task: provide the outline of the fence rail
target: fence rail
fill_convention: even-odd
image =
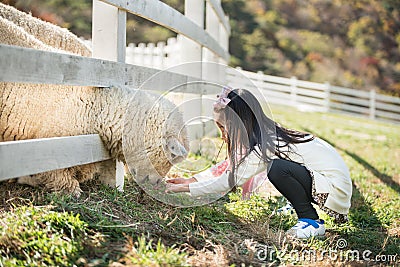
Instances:
[[[1,164],[0,173],[0,180],[5,180],[11,178],[35,174],[43,172],[101,161],[110,159],[109,153],[104,147],[98,134],[89,135],[35,139],[18,141],[0,142],[0,160]]]
[[[0,44],[0,54],[2,59],[0,62],[0,81],[5,82],[18,82],[44,84],[50,84],[103,87],[107,87],[115,85],[125,85],[134,88],[139,88],[147,90],[156,90],[153,88],[162,88],[154,83],[143,83],[150,77],[157,73],[164,88],[171,88],[178,84],[186,84],[199,79],[182,74],[165,71],[161,73],[156,69],[141,66],[125,64],[101,59],[89,58],[74,55],[43,51]],[[181,86],[175,89],[176,92],[189,93],[198,93],[201,89],[201,84],[195,84],[188,86]]]
[[[400,98],[377,93],[373,90],[369,91],[365,91],[331,85],[328,83],[318,83],[300,80],[294,77],[290,78],[277,77],[264,74],[260,72],[255,73],[238,69],[227,69],[227,84],[233,87],[258,87],[266,98],[269,103],[273,103],[294,106],[306,110],[310,110],[324,112],[333,112],[346,113],[350,115],[361,116],[393,123],[400,123]]]

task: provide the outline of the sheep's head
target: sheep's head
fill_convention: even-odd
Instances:
[[[132,114],[135,112],[139,112],[134,122],[125,122],[124,137],[124,156],[129,169],[134,175],[137,182],[141,183],[148,180],[152,184],[157,184],[162,180],[174,164],[178,163],[185,159],[189,150],[189,143],[182,115],[174,104],[161,96],[147,95],[150,104],[144,105],[138,102],[136,106],[130,105]]]
[[[153,153],[148,153],[150,159],[157,172],[161,178],[165,176],[173,165],[182,161],[187,157],[189,149],[189,143],[186,128],[184,124],[182,115],[177,108],[177,107],[165,99],[163,102],[163,107],[162,109],[165,116],[165,120],[159,126],[158,130],[161,131],[161,148],[158,144],[159,151],[153,151]],[[149,177],[150,182],[154,184],[161,180],[154,177]]]
[[[167,107],[168,105],[167,111],[168,115],[165,121],[164,125],[162,129],[163,148],[165,155],[172,164],[179,163],[187,157],[189,149],[189,142],[186,128],[183,120],[183,116],[176,106],[167,100],[165,100]]]
[[[167,158],[169,162],[173,164],[178,163],[185,159],[187,156],[188,152],[188,148],[184,145],[183,141],[178,139],[179,138],[175,136],[171,136],[167,138],[163,138],[163,149]]]

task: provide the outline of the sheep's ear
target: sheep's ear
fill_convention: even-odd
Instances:
[[[177,138],[173,137],[169,137],[167,141],[167,147],[170,152],[174,155],[176,156],[180,156],[184,157],[186,156],[188,152],[187,151],[180,141]]]

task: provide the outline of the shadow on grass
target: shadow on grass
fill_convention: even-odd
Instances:
[[[351,229],[348,233],[344,233],[348,242],[348,249],[356,249],[361,252],[367,250],[371,250],[375,255],[380,252],[382,252],[382,247],[377,247],[384,242],[388,237],[387,232],[372,207],[370,203],[367,202],[357,186],[353,182],[353,190],[352,203],[349,215],[349,223],[355,228]]]
[[[378,178],[388,186],[400,194],[400,186],[397,182],[393,180],[393,177],[381,172],[378,170],[364,159],[354,153],[336,146],[336,147],[351,157],[365,168],[369,170],[374,176]]]
[[[350,224],[355,227],[355,229],[345,230],[339,230],[340,233],[345,235],[349,244],[349,249],[356,249],[360,252],[368,250],[373,251],[372,255],[387,254],[398,254],[398,248],[400,245],[400,239],[395,236],[389,236],[387,230],[383,225],[377,214],[374,210],[372,204],[365,198],[357,185],[353,182],[353,187],[352,204],[349,213]],[[394,181],[392,177],[381,172],[357,154],[337,146],[334,142],[322,136],[318,135],[335,148],[347,154],[366,169],[370,171],[376,178],[380,179],[383,183],[397,192],[400,193],[400,186]],[[310,129],[303,129],[307,131],[314,134]]]

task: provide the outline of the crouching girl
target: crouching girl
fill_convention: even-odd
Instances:
[[[223,138],[227,143],[229,158],[229,163],[222,174],[216,177],[212,175],[212,168],[200,173],[189,179],[178,178],[167,180],[167,192],[173,193],[180,192],[189,192],[193,197],[211,193],[226,192],[236,186],[243,186],[248,189],[256,176],[263,172],[268,172],[268,178],[276,188],[293,206],[298,217],[298,222],[288,231],[288,235],[299,238],[325,235],[324,221],[320,219],[312,203],[317,204],[321,209],[334,218],[335,222],[340,223],[347,221],[347,215],[349,210],[352,191],[352,185],[348,169],[342,158],[334,148],[325,141],[310,134],[282,127],[265,115],[259,102],[253,94],[243,89],[230,90],[225,88],[214,105],[214,111],[217,116],[217,123],[223,131]]]

